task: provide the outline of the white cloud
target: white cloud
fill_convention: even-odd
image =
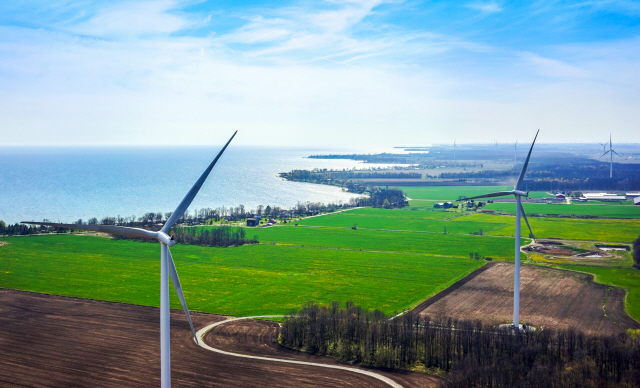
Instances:
[[[479,11],[484,14],[489,14],[501,12],[503,9],[495,2],[481,3],[477,2],[475,3],[471,3],[466,5],[467,8],[473,9]]]

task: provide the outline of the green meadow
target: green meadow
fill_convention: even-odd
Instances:
[[[527,214],[551,214],[574,215],[585,215],[601,217],[622,218],[640,218],[640,206],[615,206],[596,204],[552,204],[524,203],[523,206]],[[486,204],[486,208],[488,209],[515,214],[516,208],[516,203],[495,202],[497,203]]]
[[[382,230],[356,230],[341,228],[315,227],[276,226],[269,228],[261,228],[247,233],[251,236],[257,235],[260,243],[267,244],[271,243],[301,246],[333,248],[379,252],[409,253],[464,258],[476,252],[484,256],[489,256],[495,259],[512,260],[515,241],[511,238],[452,234],[386,231]]]
[[[472,222],[456,223],[448,221],[453,217],[461,217],[462,213],[439,211],[410,211],[363,208],[327,216],[309,218],[298,221],[298,225],[350,228],[356,225],[360,229],[369,229],[399,231],[419,231],[439,233],[444,233],[445,228],[450,233],[470,234],[497,228],[501,225],[493,223]]]
[[[555,238],[575,240],[632,243],[640,233],[640,220],[632,219],[584,219],[529,217],[528,218],[536,238]],[[492,223],[501,224],[497,228],[489,230],[486,234],[492,235],[513,236],[515,232],[515,218],[511,216],[504,216],[476,213],[463,217],[453,218],[451,222],[466,222],[471,221],[485,223]],[[527,237],[529,233],[526,224],[522,221],[522,236]]]
[[[408,308],[447,287],[482,265],[484,261],[465,258],[434,257],[404,253],[398,254],[260,244],[229,248],[217,248],[181,245],[174,246],[172,250],[189,308],[198,311],[239,316],[271,314],[284,314],[308,301],[327,303],[333,300],[341,301],[352,300],[366,308],[379,309],[388,314]],[[0,287],[69,296],[153,306],[159,306],[159,263],[160,247],[158,243],[117,240],[90,236],[52,235],[41,236],[1,238],[10,245],[0,246]],[[179,301],[172,290],[171,295],[171,308],[180,308]]]

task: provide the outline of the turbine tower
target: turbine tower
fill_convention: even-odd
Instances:
[[[515,141],[513,148],[514,146],[514,163],[518,162],[517,161],[517,140],[516,138],[516,143]]]
[[[454,139],[453,147],[454,153],[454,161],[456,158],[456,140]]]
[[[602,155],[601,154],[601,158],[607,154],[608,152],[610,155],[610,178],[612,178],[612,157],[614,153],[619,156],[620,156],[612,147],[611,135],[610,133],[610,137],[609,146],[611,148]]]
[[[168,247],[175,246],[175,240],[167,234],[172,226],[181,218],[195,197],[215,165],[237,132],[236,131],[187,194],[164,225],[158,232],[135,228],[111,225],[99,225],[67,224],[39,222],[22,222],[20,223],[59,227],[71,229],[84,230],[152,239],[156,239],[160,242],[161,254],[160,265],[161,269],[160,284],[160,329],[161,363],[161,388],[169,388],[171,384],[170,351],[170,321],[169,288],[168,281],[170,277],[187,318],[195,340],[198,344],[196,333],[191,320],[174,262]]]
[[[523,181],[534,144],[539,133],[539,129],[534,139],[515,186],[512,191],[502,191],[458,200],[457,201],[481,198],[487,198],[514,195],[517,203],[516,212],[515,250],[514,290],[513,325],[515,329],[519,330],[519,317],[520,295],[520,249],[521,217],[524,218],[530,232],[530,236],[535,242],[535,238],[529,224],[521,202],[521,197],[528,197],[528,191],[526,192],[521,190]]]

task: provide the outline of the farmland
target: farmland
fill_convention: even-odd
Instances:
[[[178,245],[171,249],[190,310],[240,316],[268,314],[284,314],[310,300],[325,303],[335,300],[350,300],[372,309],[378,308],[388,314],[405,309],[444,289],[481,265],[482,261],[468,259],[468,252],[460,250],[461,258],[427,256],[423,255],[364,252],[359,251],[261,244],[230,248],[218,248]],[[11,244],[1,246],[0,281],[2,287],[46,293],[151,306],[158,306],[159,246],[154,243],[127,241],[88,236],[44,236],[2,238]],[[171,293],[171,307],[180,308],[177,298]],[[325,235],[324,242],[333,235]]]
[[[521,270],[521,306],[520,317],[523,322],[544,327],[568,328],[572,327],[588,333],[611,334],[625,332],[627,328],[640,328],[640,323],[634,321],[625,314],[623,309],[625,294],[623,289],[595,285],[588,276],[579,276],[572,273],[539,267],[523,266]],[[415,310],[421,314],[433,316],[443,315],[463,319],[477,319],[494,324],[507,323],[513,318],[513,266],[499,263],[492,265],[472,279],[439,298],[427,301]],[[634,308],[640,303],[640,298],[630,295],[635,301]],[[633,310],[635,318],[640,318],[639,311]],[[635,285],[640,281],[636,276]],[[633,280],[630,275],[627,280]]]
[[[640,220],[600,219],[594,220],[584,219],[529,217],[529,222],[537,238],[557,238],[575,240],[632,243],[637,237],[640,230]],[[497,228],[489,230],[486,234],[495,235],[512,236],[515,232],[515,219],[511,216],[504,216],[481,214],[476,213],[463,217],[452,218],[451,222],[466,222],[470,221],[477,222],[502,224]],[[523,223],[522,236],[528,236],[528,231]]]
[[[640,206],[629,206],[619,205],[615,206],[599,204],[581,204],[575,203],[570,205],[566,204],[551,204],[523,203],[526,214],[550,214],[573,215],[584,215],[600,217],[623,218],[640,218]],[[516,203],[497,202],[488,204],[484,208],[508,213],[515,214],[516,207]]]
[[[0,289],[0,342],[6,351],[0,352],[0,386],[59,387],[158,387],[160,383],[160,351],[157,308],[61,297]],[[342,370],[329,370],[313,366],[285,364],[277,362],[242,358],[210,352],[194,344],[188,324],[181,310],[172,310],[171,315],[171,342],[172,384],[181,387],[323,387],[349,386],[384,387],[388,385],[371,377]],[[226,324],[206,335],[205,342],[223,350],[334,365],[338,363],[329,358],[310,355],[281,347],[277,342],[278,326],[268,322],[240,321],[240,325]],[[375,371],[405,386],[436,387],[439,379],[422,373]],[[196,330],[225,318],[221,316],[200,313],[191,313]]]
[[[625,302],[625,306],[629,315],[640,321],[640,271],[629,268],[611,268],[591,266],[572,265],[557,266],[561,268],[593,274],[599,283],[612,285],[623,288],[627,291],[627,296]]]

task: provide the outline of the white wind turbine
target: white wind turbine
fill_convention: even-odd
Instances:
[[[612,178],[612,157],[614,153],[619,156],[620,156],[612,147],[611,135],[610,133],[610,138],[609,145],[610,149],[608,151],[604,152],[601,156],[602,157],[606,155],[608,152],[610,155],[610,178]]]
[[[454,155],[454,161],[456,158],[456,140],[454,139],[453,147]]]
[[[236,131],[187,194],[164,225],[158,232],[135,228],[111,225],[100,225],[68,224],[37,222],[22,222],[20,223],[60,227],[71,229],[84,230],[144,238],[157,239],[161,246],[160,303],[160,332],[161,354],[161,388],[169,388],[171,384],[170,353],[170,324],[169,315],[170,311],[168,278],[170,277],[190,325],[196,344],[198,340],[189,313],[172,256],[168,248],[176,243],[167,233],[170,229],[183,215],[195,197],[218,160],[238,131]]]
[[[513,148],[514,146],[514,163],[518,162],[517,161],[517,142],[518,142],[516,139],[516,143],[515,141]]]
[[[606,150],[606,145],[609,143],[600,143],[598,142],[599,145],[603,146],[603,152],[607,151]]]
[[[520,294],[520,249],[521,217],[524,217],[526,224],[529,229],[531,238],[535,239],[522,205],[521,202],[521,197],[528,197],[528,192],[521,190],[522,184],[526,171],[535,141],[540,130],[538,130],[532,144],[518,179],[512,191],[503,191],[457,200],[459,201],[472,199],[498,197],[509,195],[514,195],[517,203],[516,214],[515,249],[514,291],[513,326],[515,329],[519,329],[519,316]]]

